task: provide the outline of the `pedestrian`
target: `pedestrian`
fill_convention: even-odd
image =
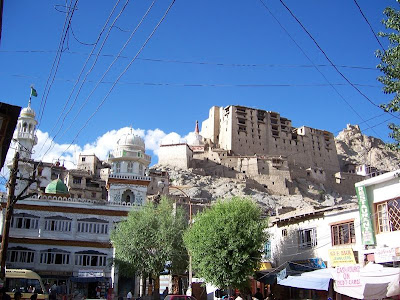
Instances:
[[[6,292],[5,286],[4,288],[3,286],[0,290],[0,300],[11,300],[11,298]]]
[[[133,299],[132,298],[132,293],[133,292],[129,291],[126,298],[127,298],[127,300]]]
[[[22,296],[21,292],[18,291],[14,293],[14,300],[21,300]]]
[[[260,293],[260,288],[257,288],[257,292],[255,293],[253,297],[259,300],[263,300],[264,298],[261,292]]]
[[[34,293],[35,294],[31,295],[30,300],[37,300],[37,298],[38,294]]]

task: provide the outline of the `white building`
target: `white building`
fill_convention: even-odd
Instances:
[[[367,259],[382,263],[389,263],[400,260],[400,245],[399,241],[400,237],[400,169],[374,177],[368,179],[355,184],[359,201],[363,243],[367,249],[364,252]]]
[[[355,257],[356,262],[363,263],[363,247],[361,238],[360,221],[358,208],[356,204],[351,204],[316,210],[311,212],[283,217],[278,216],[272,220],[272,226],[269,232],[271,236],[269,248],[271,252],[269,256],[271,261],[277,266],[284,266],[287,262],[291,267],[297,264],[304,264],[309,267],[312,262],[318,260],[322,266],[322,261],[326,267],[330,267],[329,254],[329,250],[334,249],[352,249]]]
[[[107,296],[108,288],[114,288],[115,295],[125,295],[131,289],[138,293],[138,281],[133,278],[125,278],[119,275],[112,265],[114,251],[110,242],[110,234],[115,225],[128,215],[130,210],[139,209],[146,202],[147,186],[154,181],[164,181],[168,185],[168,174],[157,173],[155,179],[147,176],[150,156],[145,153],[145,144],[141,138],[130,133],[121,137],[115,149],[109,157],[110,166],[100,161],[93,155],[79,155],[78,170],[68,170],[59,163],[42,163],[35,169],[36,177],[40,181],[38,186],[32,183],[29,192],[41,190],[39,195],[18,201],[15,205],[11,224],[6,266],[10,268],[27,268],[36,271],[48,285],[57,284],[65,289],[61,292],[78,293],[83,297],[94,298],[99,287],[103,296]],[[30,105],[21,111],[15,135],[17,149],[23,159],[30,159],[33,147],[37,141],[34,130],[36,125],[35,114]],[[19,162],[19,176],[29,178],[34,170],[32,163]],[[2,197],[1,202],[2,209],[1,226],[3,225],[7,197]],[[26,181],[17,180],[17,194],[26,186]],[[157,184],[153,183],[152,194],[159,193]],[[106,199],[106,183],[104,179],[107,179],[108,199]]]
[[[109,155],[109,162],[111,165],[111,172],[109,175],[107,183],[108,193],[108,202],[123,202],[141,205],[143,204],[146,198],[147,188],[151,180],[148,169],[151,159],[151,157],[145,153],[145,145],[142,138],[133,134],[131,130],[131,132],[123,136],[118,140],[116,148]]]

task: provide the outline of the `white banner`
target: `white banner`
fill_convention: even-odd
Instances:
[[[334,280],[337,287],[350,287],[361,286],[360,275],[360,265],[352,265],[348,266],[340,266],[336,267],[333,273]]]
[[[396,256],[396,248],[386,247],[384,248],[380,248],[376,249],[374,253],[375,263],[393,262],[391,261],[393,261],[394,256]]]

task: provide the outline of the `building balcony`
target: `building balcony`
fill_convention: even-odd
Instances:
[[[109,177],[111,179],[123,179],[134,180],[147,181],[151,181],[151,177],[149,176],[132,175],[124,174],[110,174]]]

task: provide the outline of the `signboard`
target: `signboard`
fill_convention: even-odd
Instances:
[[[309,258],[311,259],[299,260],[289,262],[290,269],[295,271],[299,271],[303,272],[310,271],[317,269],[322,269],[326,268],[326,266],[324,262],[321,258]]]
[[[361,286],[360,273],[360,265],[353,265],[349,266],[337,266],[333,272],[333,276],[335,281],[335,285],[338,287],[352,287]]]
[[[364,245],[375,245],[375,235],[371,215],[369,203],[367,196],[366,190],[364,186],[355,187],[356,189],[358,200],[360,219],[362,240]]]
[[[393,259],[396,255],[396,248],[386,247],[384,248],[379,248],[375,250],[374,255],[375,263],[393,262]]]
[[[104,277],[104,273],[103,270],[79,270],[78,275],[78,277]]]
[[[352,248],[339,248],[337,249],[330,249],[328,250],[330,265],[332,267],[340,266],[345,265],[355,265],[356,263],[354,255]]]
[[[286,268],[285,268],[278,273],[277,274],[277,281],[278,283],[282,280],[286,278],[287,275]]]

